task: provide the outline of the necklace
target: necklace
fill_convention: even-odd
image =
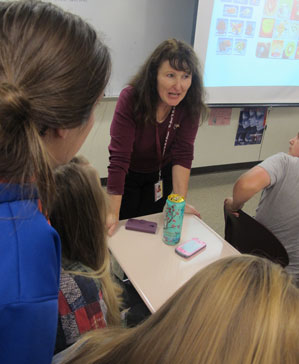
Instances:
[[[169,114],[172,109],[170,106],[167,106],[166,111],[163,112],[162,117],[163,118],[158,118],[159,110],[157,113],[157,122],[160,123],[164,122],[166,118],[167,118]]]

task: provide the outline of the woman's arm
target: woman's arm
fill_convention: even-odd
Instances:
[[[111,139],[109,147],[110,158],[109,159],[110,163],[108,169],[107,191],[109,196],[109,213],[107,217],[107,222],[108,234],[111,236],[114,232],[117,226],[119,219],[119,215],[125,181],[125,177],[129,167],[135,138],[135,130],[136,126],[133,116],[132,88],[125,88],[120,94],[114,114],[110,129]]]
[[[112,236],[118,224],[119,220],[119,215],[122,198],[122,195],[118,195],[108,194],[109,198],[109,212],[107,218],[107,222],[108,236]]]
[[[194,150],[194,144],[198,129],[199,124],[195,122],[193,123],[191,122],[189,117],[183,110],[176,121],[180,125],[177,130],[175,139],[174,143],[172,147],[172,158],[173,166],[172,170],[173,186],[173,192],[182,195],[186,200],[188,189],[188,185],[190,176],[190,172],[193,158]],[[193,206],[186,203],[185,210],[186,213],[190,213],[200,217],[200,214]]]
[[[182,196],[186,199],[188,190],[188,186],[190,175],[190,169],[184,167],[179,165],[174,165],[172,168],[173,189],[173,193],[178,194]],[[191,205],[187,203],[186,204],[185,209],[185,213],[188,213],[193,214],[199,217],[200,219],[200,213]]]
[[[188,186],[190,174],[190,169],[184,167],[180,165],[174,165],[172,168],[173,189],[173,193],[178,194],[186,198],[188,190]]]

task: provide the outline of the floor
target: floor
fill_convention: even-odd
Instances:
[[[195,207],[201,214],[203,220],[222,237],[224,236],[224,228],[223,205],[224,199],[232,195],[232,189],[235,182],[240,175],[246,171],[244,170],[240,170],[236,171],[229,171],[213,173],[202,174],[190,177],[187,201]],[[255,215],[255,210],[258,204],[260,198],[260,194],[257,194],[250,200],[246,204],[243,209],[246,212],[251,215]]]

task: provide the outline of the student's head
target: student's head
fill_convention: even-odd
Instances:
[[[43,202],[47,205],[47,193],[51,184],[51,167],[66,162],[77,152],[87,135],[93,123],[93,109],[103,92],[109,78],[111,65],[110,56],[106,46],[99,40],[94,30],[77,16],[70,14],[51,4],[38,1],[13,1],[0,3],[0,171],[0,177],[8,182],[22,183],[35,180]]]
[[[186,108],[193,120],[198,120],[201,113],[205,113],[206,108],[204,104],[204,91],[201,72],[198,59],[192,47],[185,42],[174,39],[169,39],[161,43],[153,52],[142,66],[137,74],[130,83],[135,88],[139,98],[139,101],[144,103],[144,107],[146,114],[146,121],[150,121],[156,115],[152,115],[161,101],[170,106],[175,106],[180,103],[186,105]],[[180,83],[174,83],[174,78],[180,79]],[[139,112],[143,112],[140,108]]]
[[[56,197],[53,202],[49,217],[52,225],[59,233],[61,240],[63,257],[70,261],[78,261],[97,271],[101,267],[102,267],[109,254],[106,242],[106,217],[107,211],[105,194],[101,186],[100,179],[97,172],[84,157],[80,156],[72,159],[69,163],[57,167],[54,171],[54,176],[56,187]]]
[[[289,149],[289,154],[296,157],[299,157],[299,131],[298,134],[294,137],[290,139],[289,144],[290,144]]]
[[[230,364],[234,363],[251,364],[271,363],[294,364],[298,362],[299,352],[299,334],[298,330],[299,320],[299,291],[285,271],[279,266],[265,259],[252,256],[243,255],[221,259],[213,263],[199,272],[170,298],[155,314],[137,328],[115,332],[108,331],[87,336],[85,344],[80,346],[71,362],[88,364],[93,363],[102,364],[111,363],[176,364],[181,363],[204,364]]]
[[[101,186],[100,179],[97,172],[84,157],[80,156],[72,159],[69,163],[57,167],[54,172],[55,183],[57,192],[51,208],[49,216],[52,226],[56,229],[60,236],[62,249],[62,258],[68,262],[79,262],[96,271],[92,276],[102,279],[104,295],[108,308],[108,322],[111,311],[111,300],[117,309],[115,315],[116,321],[110,320],[110,324],[119,321],[120,317],[119,310],[115,300],[110,299],[113,294],[113,285],[110,275],[110,257],[106,240],[106,216],[107,212],[106,201],[106,196]]]

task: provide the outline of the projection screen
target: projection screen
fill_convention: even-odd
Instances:
[[[230,104],[234,105],[261,104],[269,105],[274,104],[288,105],[299,104],[299,0],[199,0],[197,14],[194,38],[194,48],[203,66],[204,82],[207,91],[209,104]]]

